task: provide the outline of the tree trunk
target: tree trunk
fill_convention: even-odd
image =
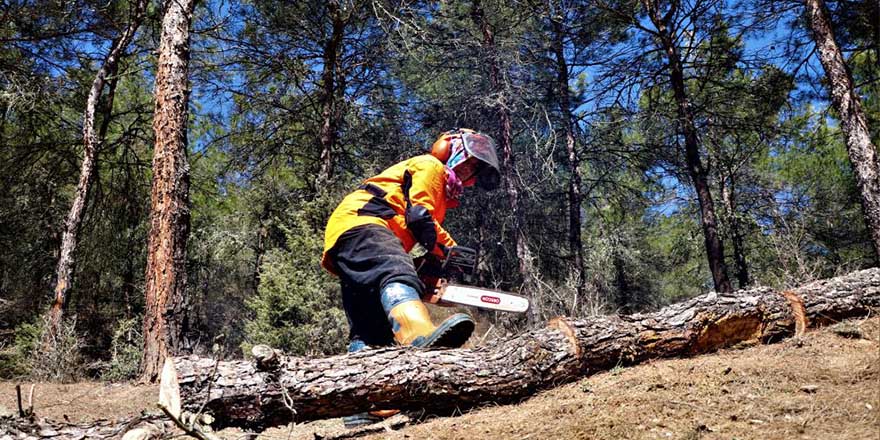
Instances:
[[[117,71],[117,65],[122,54],[132,39],[142,21],[147,1],[139,0],[135,6],[127,27],[113,43],[94,79],[88,95],[83,117],[83,158],[79,177],[72,204],[65,221],[56,271],[56,280],[54,290],[54,299],[48,313],[47,326],[44,333],[43,347],[48,350],[54,348],[54,341],[61,324],[64,307],[67,301],[75,262],[74,256],[83,214],[91,184],[94,180],[96,156],[106,134],[109,117],[105,117],[100,133],[96,133],[94,125],[98,102],[103,91],[107,77]],[[108,94],[106,105],[111,109],[113,104],[113,92]]]
[[[708,170],[704,167],[700,155],[700,143],[685,83],[683,66],[673,33],[666,21],[672,20],[674,14],[668,13],[662,16],[658,6],[654,0],[642,0],[652,22],[657,29],[659,41],[667,57],[670,78],[677,109],[679,123],[684,139],[687,170],[695,189],[700,209],[705,249],[716,292],[731,292],[732,286],[728,277],[724,256],[724,249],[718,230],[717,218],[708,180]]]
[[[148,240],[148,250],[145,280],[144,354],[141,366],[141,380],[149,382],[156,380],[166,356],[178,353],[182,331],[185,324],[184,296],[186,285],[186,244],[189,232],[189,166],[187,160],[187,145],[189,32],[195,0],[166,0],[160,42],[158,66],[155,89],[155,111],[153,127],[156,138],[152,164],[153,176],[151,195],[151,227]]]
[[[586,277],[584,272],[583,251],[581,236],[581,206],[582,202],[581,187],[582,178],[579,166],[580,162],[576,146],[576,130],[575,119],[572,113],[569,86],[569,75],[567,62],[565,56],[564,30],[561,22],[551,18],[553,30],[554,47],[560,110],[566,141],[566,147],[570,177],[568,185],[569,215],[568,239],[570,252],[574,258],[575,275],[577,279],[577,296],[575,304],[579,304],[584,295]],[[577,307],[572,307],[573,315]]]
[[[255,256],[254,263],[254,267],[252,276],[253,284],[253,291],[257,293],[261,278],[260,272],[262,264],[266,251],[266,242],[268,241],[269,233],[269,225],[266,223],[269,221],[270,211],[270,207],[269,202],[264,202],[261,212],[258,219],[257,242],[254,251]]]
[[[733,253],[736,277],[738,282],[738,288],[743,289],[749,287],[750,281],[748,271],[748,267],[745,254],[744,241],[742,227],[737,210],[735,195],[735,179],[732,174],[726,179],[721,178],[721,195],[727,217],[727,222],[730,233],[730,237],[733,249]]]
[[[855,92],[851,73],[847,66],[837,43],[826,12],[824,0],[806,0],[805,3],[820,60],[828,81],[832,102],[839,116],[842,130],[845,136],[848,154],[861,195],[861,203],[876,254],[880,259],[880,162],[878,158],[876,146],[872,144],[865,114],[861,106],[860,98]]]
[[[530,293],[530,307],[528,313],[529,324],[536,324],[541,316],[540,303],[534,295],[537,293],[535,277],[534,259],[528,245],[527,234],[523,223],[515,170],[515,161],[512,148],[512,119],[509,110],[502,101],[495,109],[499,124],[498,129],[502,160],[502,169],[504,185],[510,204],[514,229],[514,235],[519,274],[523,282],[521,290]],[[479,28],[483,35],[482,46],[489,75],[492,91],[499,96],[506,96],[501,69],[498,62],[498,56],[493,29],[490,25],[480,2],[476,1],[473,6],[472,19]]]
[[[809,325],[822,325],[850,317],[863,316],[880,306],[880,269],[875,268],[832,279],[819,281],[782,294],[766,287],[729,293],[710,293],[653,313],[572,321],[556,317],[547,327],[476,349],[424,350],[405,348],[383,348],[320,359],[286,357],[273,350],[257,357],[258,361],[217,361],[207,358],[179,357],[168,360],[162,386],[173,401],[181,400],[184,410],[194,411],[202,406],[215,417],[219,426],[240,426],[260,429],[289,422],[341,416],[371,409],[420,409],[445,414],[488,403],[497,404],[516,402],[539,391],[620,365],[630,365],[651,359],[698,355],[741,343],[771,343],[802,332]]]
[[[614,299],[617,307],[617,312],[621,314],[627,314],[631,312],[633,303],[632,290],[627,275],[625,262],[617,248],[612,251],[612,262],[614,270],[614,283],[617,293]]]
[[[874,57],[875,62],[880,62],[880,1],[874,0],[870,4],[871,13],[870,13],[871,17],[869,21],[871,25],[872,44],[874,53]]]
[[[328,15],[332,21],[332,30],[323,52],[323,68],[321,77],[322,87],[322,123],[319,141],[321,149],[320,162],[320,169],[315,184],[315,189],[320,190],[331,179],[334,159],[333,155],[337,138],[336,88],[334,81],[339,65],[339,56],[345,28],[345,22],[340,14],[339,5],[336,0],[327,1]]]

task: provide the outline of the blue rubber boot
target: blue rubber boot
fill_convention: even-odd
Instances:
[[[459,348],[467,341],[476,326],[470,316],[460,313],[451,316],[438,326],[433,325],[426,307],[421,300],[416,289],[404,283],[392,282],[383,287],[381,291],[381,302],[391,324],[395,340],[401,345],[417,347],[432,348],[440,347],[447,348]]]

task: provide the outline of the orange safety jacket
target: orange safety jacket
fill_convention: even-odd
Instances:
[[[432,215],[437,233],[437,243],[446,246],[455,246],[456,242],[441,225],[445,218],[447,203],[445,186],[446,182],[446,173],[444,164],[432,155],[425,154],[397,163],[377,175],[366,180],[360,188],[346,196],[330,216],[325,232],[325,242],[321,265],[332,274],[337,274],[328,254],[344,232],[360,225],[373,224],[388,228],[399,238],[405,251],[409,252],[417,241],[407,228],[404,216],[406,205],[403,189],[404,173],[409,170],[412,180],[409,196],[412,204],[424,206]],[[439,247],[431,251],[439,254]]]

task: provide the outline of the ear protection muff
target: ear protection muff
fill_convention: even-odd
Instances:
[[[453,136],[445,134],[436,140],[432,146],[430,154],[432,155],[445,164],[448,160],[451,154],[451,140]]]
[[[459,136],[463,133],[475,133],[474,130],[464,128],[458,129],[459,128],[442,133],[431,147],[431,154],[443,163],[446,164],[449,159],[452,152],[451,147],[452,140],[457,136]]]

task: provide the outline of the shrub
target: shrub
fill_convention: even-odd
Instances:
[[[7,379],[29,376],[31,372],[31,354],[34,353],[39,344],[42,331],[40,326],[30,323],[24,323],[15,328],[12,344],[0,349],[0,377]]]
[[[118,322],[114,330],[111,342],[111,357],[109,366],[102,376],[103,380],[114,381],[123,381],[132,379],[137,376],[143,352],[143,336],[141,330],[142,317],[123,319]]]
[[[84,360],[81,353],[83,342],[76,332],[76,317],[72,316],[63,320],[57,333],[46,348],[42,342],[45,336],[46,322],[44,318],[37,327],[23,329],[22,338],[15,337],[20,350],[25,350],[21,354],[29,359],[30,370],[29,375],[32,379],[39,380],[64,383],[76,381],[83,376]]]
[[[245,353],[249,353],[251,344],[266,344],[293,354],[306,355],[323,355],[343,352],[347,341],[347,324],[340,305],[337,281],[320,269],[319,262],[322,249],[322,234],[316,233],[305,219],[305,214],[299,213],[292,216],[292,224],[285,229],[289,250],[277,249],[266,253],[260,272],[260,282],[257,294],[245,302],[254,315],[245,324],[246,343],[242,347]]]

